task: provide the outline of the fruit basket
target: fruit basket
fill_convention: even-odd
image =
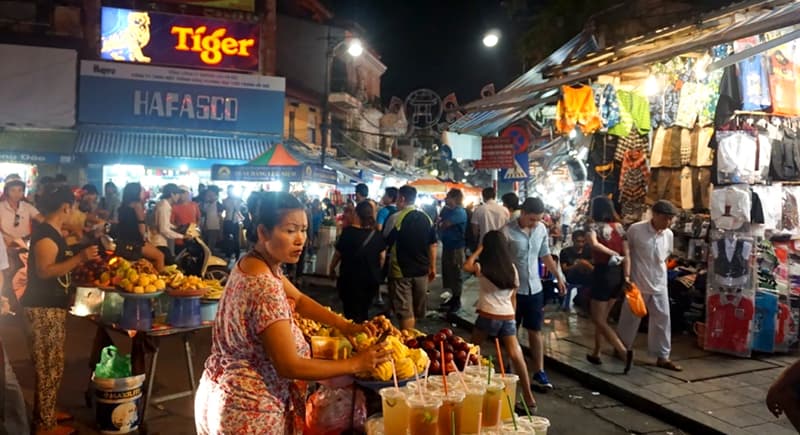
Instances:
[[[183,290],[170,288],[166,288],[166,292],[170,297],[177,298],[198,298],[203,297],[206,293],[206,289],[199,289]]]

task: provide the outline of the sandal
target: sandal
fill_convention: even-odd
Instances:
[[[519,403],[515,406],[514,411],[518,416],[522,417],[527,416],[528,412],[526,410],[524,405],[521,403]],[[535,403],[532,405],[528,405],[528,411],[529,411],[531,416],[535,416],[536,414],[537,406]]]
[[[597,365],[601,365],[602,363],[601,359],[597,356],[592,355],[590,354],[586,354],[586,359],[592,364]]]
[[[628,374],[632,366],[634,354],[633,350],[628,350],[626,353],[624,372],[622,373],[627,374]]]
[[[668,360],[664,361],[658,361],[656,364],[657,367],[674,371],[679,372],[683,370],[683,368],[672,361],[671,360]]]

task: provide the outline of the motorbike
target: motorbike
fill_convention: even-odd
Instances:
[[[206,279],[217,279],[223,286],[226,284],[229,273],[228,263],[225,259],[215,256],[210,248],[202,239],[199,227],[195,224],[190,224],[185,232],[184,249],[176,256],[175,261],[178,267],[184,274],[200,276]]]

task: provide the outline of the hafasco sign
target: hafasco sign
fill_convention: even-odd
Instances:
[[[282,134],[285,80],[281,78],[217,71],[148,66],[97,61],[81,61],[78,120],[83,123],[124,125],[212,130],[220,130]]]
[[[259,65],[258,54],[259,28],[257,24],[227,21],[202,17],[175,15],[108,7],[103,7],[101,14],[101,58],[109,60],[128,62],[179,65],[225,69],[256,71]]]

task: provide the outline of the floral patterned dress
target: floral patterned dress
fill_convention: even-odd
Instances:
[[[287,297],[280,278],[270,274],[250,275],[243,273],[238,266],[232,272],[221,300],[213,331],[211,354],[207,360],[195,399],[195,420],[198,434],[293,434],[302,433],[303,427],[306,386],[304,382],[281,378],[263,348],[258,335],[276,321],[290,320],[296,351],[302,357],[310,357],[310,350],[299,329],[292,319],[295,302]]]

